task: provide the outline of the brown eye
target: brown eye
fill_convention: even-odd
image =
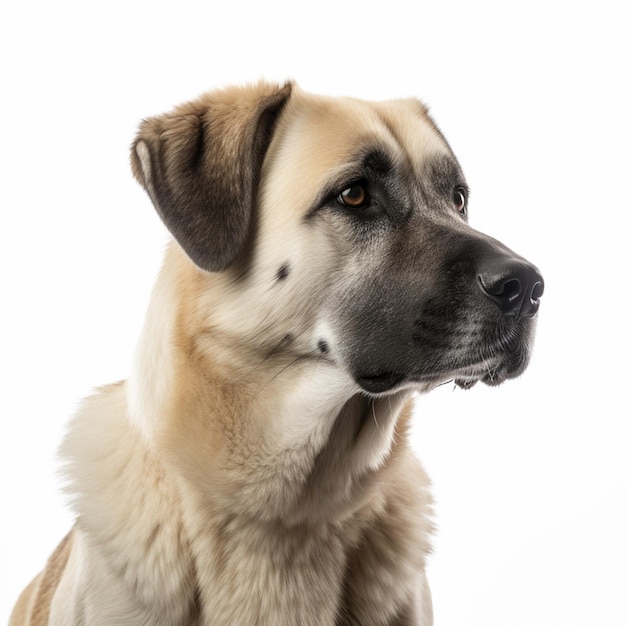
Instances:
[[[338,197],[339,202],[346,207],[354,209],[363,208],[369,205],[369,196],[363,184],[357,183],[343,190]]]
[[[456,209],[459,213],[463,215],[466,213],[467,195],[467,191],[461,187],[457,187],[453,193],[453,201]]]

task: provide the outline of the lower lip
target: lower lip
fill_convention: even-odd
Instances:
[[[403,381],[404,377],[398,374],[391,372],[387,372],[373,376],[356,377],[356,381],[367,393],[383,393],[391,390]]]

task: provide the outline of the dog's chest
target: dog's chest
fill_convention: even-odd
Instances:
[[[252,525],[243,528],[226,525],[204,536],[199,549],[210,558],[197,565],[203,616],[207,624],[250,624],[254,623],[279,624],[334,624],[339,607],[346,562],[346,536],[335,528],[318,529],[314,532],[280,528],[267,529]]]

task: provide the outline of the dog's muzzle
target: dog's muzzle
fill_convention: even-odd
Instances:
[[[469,388],[479,381],[493,386],[521,374],[528,364],[534,336],[535,319],[544,290],[544,278],[534,265],[493,239],[481,236],[452,234],[435,255],[406,265],[405,271],[389,272],[377,278],[373,289],[369,289],[363,299],[357,299],[350,325],[346,324],[346,332],[352,331],[350,360],[353,377],[364,391],[375,394],[385,393],[405,384],[424,383],[429,386],[452,380],[460,387]],[[416,294],[414,299],[405,294]]]

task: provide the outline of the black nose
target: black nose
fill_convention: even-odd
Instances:
[[[523,260],[515,258],[508,258],[489,261],[480,268],[477,278],[480,287],[484,294],[497,304],[505,316],[524,317],[531,317],[536,314],[544,288],[544,281],[538,270],[531,264]]]

